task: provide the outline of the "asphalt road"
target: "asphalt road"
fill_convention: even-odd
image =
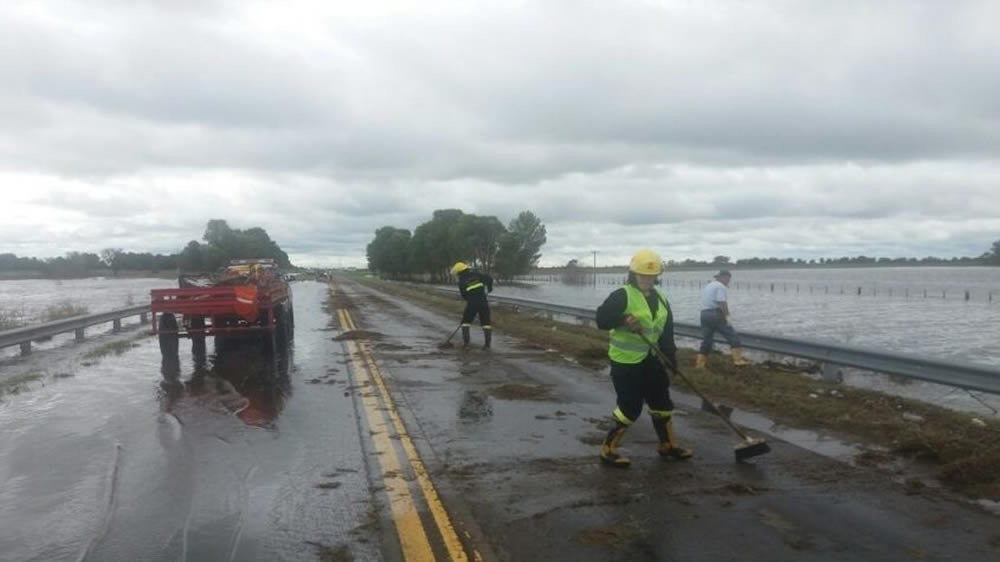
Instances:
[[[732,462],[733,435],[708,413],[681,408],[676,423],[680,438],[697,450],[694,460],[665,462],[656,457],[653,429],[644,419],[627,435],[625,447],[634,460],[631,470],[600,467],[595,454],[614,401],[607,375],[575,365],[555,353],[509,338],[498,325],[492,351],[437,348],[458,321],[339,279],[329,300],[326,284],[295,283],[296,337],[290,352],[270,357],[247,345],[210,346],[204,357],[182,346],[180,365],[161,361],[157,343],[148,337],[122,355],[66,364],[75,347],[45,351],[61,372],[0,404],[0,560],[579,560],[583,561],[644,560],[1000,560],[1000,527],[997,517],[938,491],[904,486],[888,474],[836,461],[771,438],[773,452],[749,465]]]

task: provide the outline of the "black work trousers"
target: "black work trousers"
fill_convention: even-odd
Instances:
[[[672,411],[674,406],[670,396],[668,376],[660,362],[650,353],[643,361],[637,364],[624,364],[611,361],[611,377],[617,397],[617,407],[627,419],[634,423],[641,415],[644,401],[649,407],[652,412]]]
[[[484,327],[491,326],[490,309],[487,299],[484,294],[480,296],[472,296],[468,298],[466,306],[462,316],[462,325],[469,326],[477,316],[479,317],[480,325]]]

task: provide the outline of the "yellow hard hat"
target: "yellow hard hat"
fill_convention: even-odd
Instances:
[[[463,262],[459,261],[454,264],[451,270],[452,275],[457,275],[465,270],[469,269],[469,266]]]
[[[643,248],[635,253],[630,262],[629,270],[635,273],[643,275],[660,275],[662,272],[662,261],[659,255],[650,249]]]

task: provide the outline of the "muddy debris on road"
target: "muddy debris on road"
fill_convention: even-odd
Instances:
[[[497,398],[505,400],[534,400],[543,401],[552,400],[550,385],[527,385],[512,383],[497,386],[490,390],[490,393]]]
[[[331,339],[334,341],[359,340],[380,339],[384,337],[382,333],[363,330],[351,330]]]

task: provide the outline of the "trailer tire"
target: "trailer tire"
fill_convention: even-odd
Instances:
[[[191,334],[192,346],[192,353],[196,358],[203,359],[206,355],[206,338],[204,334]],[[205,318],[200,316],[197,317],[191,317],[189,323],[189,328],[196,330],[205,330]]]
[[[289,314],[287,310],[284,306],[279,306],[275,308],[275,338],[280,349],[286,349],[291,337],[290,338],[291,331]]]
[[[171,313],[163,313],[159,316],[158,323],[158,328],[159,332],[158,336],[161,353],[164,357],[173,357],[177,356],[179,347],[178,326],[175,316]]]

